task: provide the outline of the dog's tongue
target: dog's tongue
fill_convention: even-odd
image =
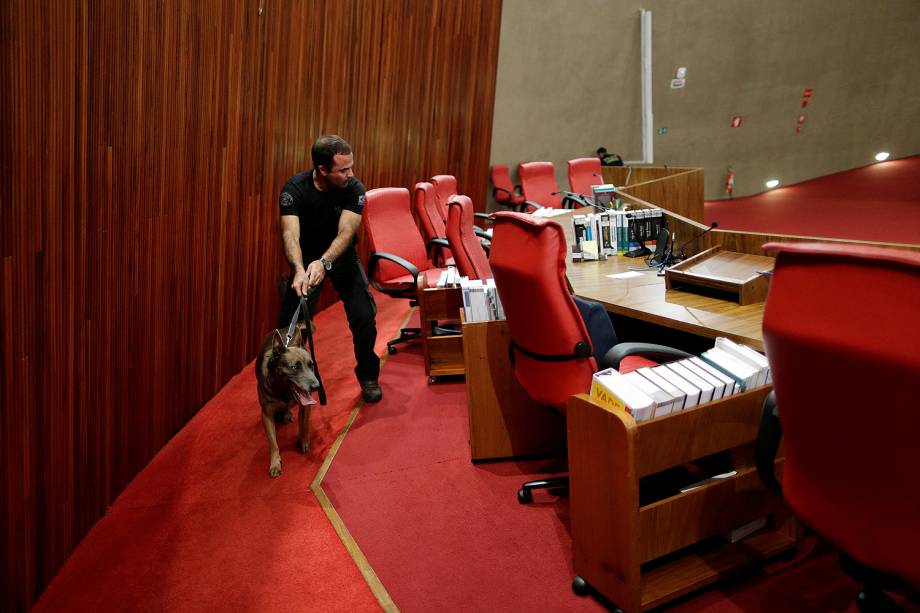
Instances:
[[[294,394],[297,400],[300,405],[305,405],[314,404],[315,402],[310,393],[305,391],[300,388],[296,386],[292,386]]]

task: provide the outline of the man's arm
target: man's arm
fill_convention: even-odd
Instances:
[[[291,286],[299,296],[305,295],[309,287],[307,273],[304,267],[302,252],[300,245],[300,227],[299,218],[295,215],[281,215],[281,230],[284,255],[294,270],[294,276]]]
[[[361,215],[348,210],[342,210],[338,225],[338,234],[321,257],[333,263],[353,242],[361,223]],[[325,270],[321,262],[317,260],[309,264],[306,273],[310,287],[317,285],[322,281],[325,275]]]

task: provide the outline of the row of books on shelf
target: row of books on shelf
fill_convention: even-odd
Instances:
[[[464,317],[466,322],[475,322],[506,319],[496,287],[494,279],[471,279],[460,275],[455,266],[449,266],[442,270],[436,285],[439,288],[460,286],[462,294],[464,309]]]
[[[613,369],[602,370],[594,375],[590,393],[592,399],[605,406],[627,412],[638,422],[674,413],[758,387],[772,382],[769,365],[765,356],[747,346],[738,344],[726,338],[718,338],[714,347],[701,355],[653,367],[640,368],[630,373],[622,374]]]
[[[654,244],[662,227],[665,223],[661,209],[638,209],[634,210],[613,210],[573,216],[574,234],[574,241],[571,248],[574,261],[584,261],[603,260],[610,256],[622,255],[640,249],[644,245],[649,246]]]
[[[470,279],[461,276],[459,283],[463,298],[464,318],[466,322],[476,322],[505,319],[504,311],[493,279]]]

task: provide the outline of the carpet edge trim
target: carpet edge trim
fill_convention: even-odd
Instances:
[[[359,397],[358,401],[352,410],[347,422],[340,432],[315,476],[310,486],[311,490],[362,576],[383,610],[389,612],[398,613],[398,609],[388,592],[326,494],[322,488],[322,482],[346,436],[364,405],[364,401]],[[416,310],[413,306],[409,311],[399,328],[405,328]],[[389,353],[382,355],[381,367],[386,363]]]

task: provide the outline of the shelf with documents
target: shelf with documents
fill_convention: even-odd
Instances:
[[[420,324],[425,370],[430,382],[434,382],[438,376],[464,375],[463,354],[463,337],[461,333],[437,335],[433,333],[434,327],[443,322],[459,322],[459,314],[463,307],[463,300],[459,287],[437,288],[424,287],[425,279],[420,277],[418,287]]]
[[[753,445],[758,433],[761,405],[771,386],[763,387],[638,424],[626,413],[601,407],[584,394],[571,397],[567,410],[571,519],[574,570],[578,576],[626,612],[647,610],[713,582],[733,570],[769,558],[796,544],[799,528],[782,499],[765,490],[754,468]],[[640,506],[639,479],[720,451],[730,451],[737,474]],[[721,543],[717,536],[766,516],[768,526],[735,543]],[[784,460],[776,460],[779,472]]]

